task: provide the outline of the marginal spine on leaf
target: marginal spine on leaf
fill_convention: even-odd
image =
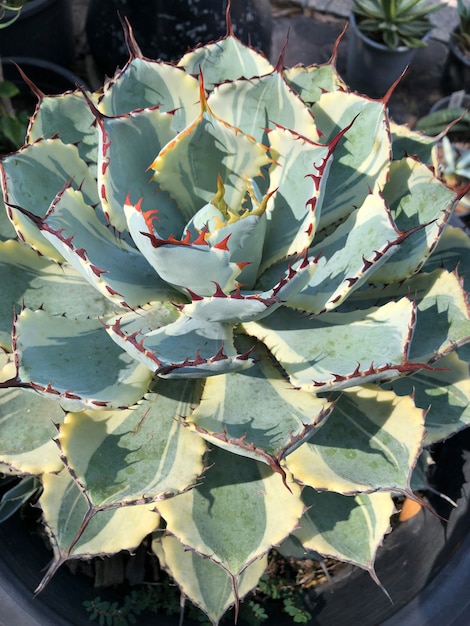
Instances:
[[[372,362],[367,370],[360,370],[360,365],[356,367],[353,373],[349,374],[339,374],[331,373],[332,381],[312,381],[313,387],[322,387],[334,384],[346,382],[356,379],[360,380],[369,378],[372,376],[379,378],[383,373],[383,380],[387,379],[387,373],[393,373],[394,376],[396,372],[403,374],[409,374],[424,369],[430,371],[438,371],[446,368],[437,368],[433,367],[427,363],[411,362],[405,357],[402,363],[398,364],[386,364],[376,368]]]
[[[143,55],[134,37],[133,30],[126,15],[123,19],[119,14],[119,18],[124,32],[125,42],[130,55],[130,61],[137,58],[143,58]]]
[[[275,473],[279,474],[285,487],[292,493],[292,491],[287,483],[287,476],[285,471],[280,464],[280,459],[255,446],[253,442],[249,443],[246,442],[247,434],[241,436],[236,438],[229,438],[225,429],[220,433],[213,433],[195,423],[192,423],[192,427],[199,433],[207,436],[211,438],[217,439],[227,444],[236,446],[253,454],[262,457]],[[253,348],[249,350],[251,352]]]

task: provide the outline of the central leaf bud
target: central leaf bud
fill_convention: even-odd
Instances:
[[[217,185],[217,192],[210,202],[201,208],[191,219],[186,226],[182,238],[201,245],[205,244],[212,248],[224,250],[228,253],[230,262],[237,264],[241,271],[237,278],[237,284],[243,288],[251,289],[255,286],[263,250],[263,246],[266,232],[266,208],[268,196],[261,198],[256,182],[252,180],[245,180],[246,191],[241,207],[229,207],[225,200],[225,188],[222,180],[219,175]]]

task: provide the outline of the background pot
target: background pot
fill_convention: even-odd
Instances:
[[[464,53],[460,50],[451,34],[449,41],[449,50],[447,59],[443,69],[442,82],[442,89],[445,94],[450,94],[456,91],[470,89],[470,57],[463,54]]]
[[[72,14],[68,0],[31,0],[24,5],[18,19],[11,25],[1,31],[0,42],[0,57],[20,56],[47,60],[70,68],[74,60],[75,52]]]
[[[353,13],[351,13],[349,20],[350,26],[349,30],[346,69],[346,76],[347,82],[351,89],[368,95],[372,97],[382,97],[411,62],[417,50],[403,46],[392,49],[367,37],[360,31]]]
[[[457,509],[438,496],[430,497],[432,506],[448,523],[424,509],[387,536],[377,558],[376,572],[393,599],[394,605],[372,581],[367,573],[355,568],[345,571],[343,577],[334,583],[311,589],[307,597],[307,604],[313,616],[311,626],[349,626],[354,623],[363,626],[421,626],[432,623],[457,626],[470,623],[470,486],[470,430],[466,429],[438,448],[438,462],[432,484],[458,503]],[[112,591],[93,588],[88,579],[81,576],[75,577],[63,566],[45,589],[36,599],[32,594],[51,555],[35,531],[36,525],[14,517],[0,526],[0,543],[2,555],[0,562],[0,625],[8,626],[89,626],[88,616],[82,605],[83,600],[91,600],[96,597],[116,599]],[[292,617],[274,613],[265,626],[293,626]],[[177,626],[178,617],[158,616],[159,624]],[[139,626],[155,625],[155,614],[139,618]]]
[[[108,75],[113,75],[117,66],[122,67],[128,58],[128,53],[124,40],[123,30],[118,15],[127,17],[133,29],[137,42],[146,57],[168,61],[178,60],[191,48],[220,38],[226,33],[225,0],[194,0],[190,3],[186,0],[91,0],[86,18],[86,32],[91,53],[99,70]],[[232,0],[231,15],[235,33],[245,43],[251,42],[253,46],[269,55],[272,30],[272,14],[269,0]]]

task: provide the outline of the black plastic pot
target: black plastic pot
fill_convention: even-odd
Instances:
[[[129,57],[125,43],[122,26],[118,16],[127,17],[134,31],[135,37],[144,55],[150,58],[171,61],[179,60],[190,48],[219,39],[226,33],[226,0],[91,0],[86,18],[86,30],[90,51],[99,70],[104,74],[113,75],[117,66],[122,67]],[[269,0],[231,0],[231,16],[236,37],[269,55],[272,29],[272,14]]]
[[[441,626],[467,626],[470,622],[470,479],[470,430],[465,430],[440,447],[437,468],[433,478],[433,485],[458,503],[457,509],[436,495],[429,500],[437,513],[448,522],[423,509],[418,515],[401,525],[387,536],[376,561],[377,575],[392,597],[393,605],[366,573],[356,568],[345,570],[344,576],[333,583],[313,588],[305,600],[313,616],[311,626],[348,626],[359,624],[366,626],[422,626],[434,624]],[[65,567],[61,568],[43,593],[33,599],[33,591],[41,578],[41,571],[48,563],[50,554],[32,525],[21,519],[12,519],[0,526],[0,546],[2,557],[0,564],[0,625],[5,626],[89,626],[88,615],[82,606],[83,600],[91,600],[97,596],[106,597],[109,592],[93,588],[88,579],[72,575]],[[266,626],[293,626],[292,617],[273,613]],[[178,618],[158,615],[158,626],[177,626]],[[157,617],[150,614],[139,619],[139,626],[154,626]],[[116,599],[112,591],[109,599]]]
[[[442,89],[445,94],[450,94],[457,91],[470,89],[470,57],[465,55],[459,48],[454,38],[451,33],[449,41],[449,50],[447,59],[443,69],[442,82]]]
[[[382,97],[411,62],[417,50],[403,46],[392,49],[367,37],[359,28],[353,13],[351,13],[349,19],[349,30],[346,66],[346,76],[347,82],[351,89],[373,97]]]
[[[69,68],[74,61],[75,51],[72,15],[69,0],[31,0],[24,5],[18,19],[7,28],[1,30],[0,41],[0,56],[5,57],[20,56],[46,60]],[[5,18],[6,20],[11,12],[7,12]]]

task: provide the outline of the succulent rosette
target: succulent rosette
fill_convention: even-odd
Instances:
[[[456,197],[434,174],[432,140],[390,122],[386,99],[375,101],[349,92],[331,64],[287,69],[238,42],[229,27],[227,37],[187,53],[176,65],[145,59],[127,28],[130,60],[98,93],[76,91],[40,99],[24,147],[0,160],[5,208],[0,246],[2,284],[1,311],[0,459],[4,473],[41,477],[42,492],[39,501],[55,557],[39,589],[64,561],[134,549],[151,532],[155,552],[185,593],[216,625],[226,609],[253,588],[265,569],[268,550],[326,555],[356,564],[374,574],[373,563],[394,509],[393,494],[413,494],[412,473],[423,448],[465,427],[470,420],[468,369],[462,350],[470,337],[470,323],[465,285],[470,255],[466,235],[448,224]]]

